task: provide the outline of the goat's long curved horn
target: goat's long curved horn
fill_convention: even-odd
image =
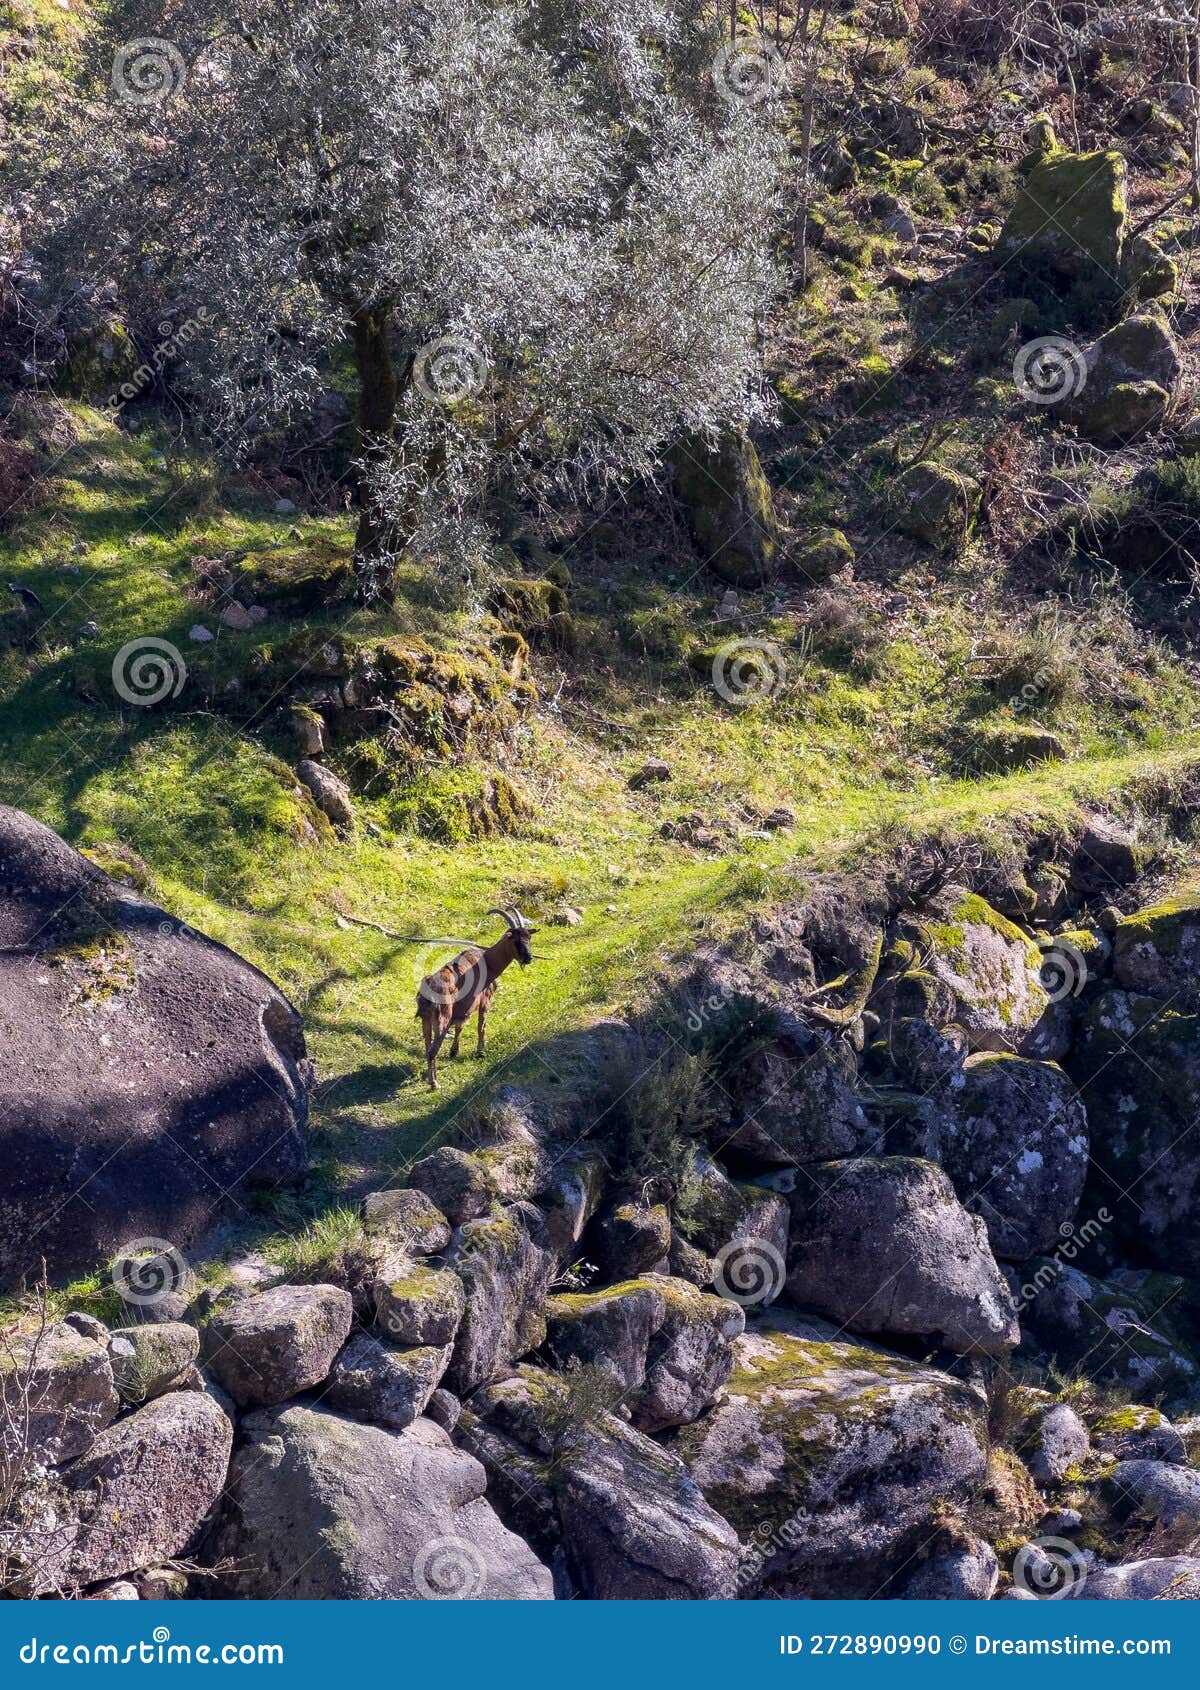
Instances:
[[[490,914],[493,913],[501,917],[510,928],[520,926],[521,924],[519,914],[515,921],[513,913],[508,907],[494,907],[485,912]]]

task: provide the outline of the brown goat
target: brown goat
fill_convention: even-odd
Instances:
[[[437,1090],[437,1055],[450,1030],[454,1032],[450,1056],[457,1057],[462,1028],[473,1012],[478,1014],[477,1058],[484,1056],[486,1021],[501,975],[515,959],[524,968],[533,958],[530,941],[534,932],[517,909],[506,907],[488,911],[499,915],[509,924],[503,937],[487,948],[470,947],[422,981],[417,993],[417,1016],[422,1026],[430,1089]]]

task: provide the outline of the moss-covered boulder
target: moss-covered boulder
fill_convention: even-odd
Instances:
[[[734,1529],[705,1499],[678,1455],[622,1421],[587,1389],[587,1375],[558,1375],[524,1364],[506,1378],[476,1393],[460,1419],[456,1436],[487,1468],[490,1497],[506,1523],[530,1541],[546,1559],[557,1558],[565,1585],[562,1594],[597,1600],[727,1600],[737,1594],[739,1543]]]
[[[943,1027],[951,1021],[963,1030],[973,1051],[1002,1051],[1049,1060],[1060,1060],[1069,1046],[1070,1016],[1061,1002],[1053,1002],[1042,980],[1043,954],[1037,944],[978,895],[954,885],[945,887],[921,912],[901,919],[885,965],[892,977],[883,1000],[895,999],[899,1013],[920,1015]],[[922,979],[929,984],[922,994],[915,988]]]
[[[548,1299],[546,1353],[560,1370],[574,1364],[600,1366],[621,1385],[633,1424],[648,1433],[692,1421],[712,1404],[733,1368],[731,1342],[744,1328],[742,1307],[726,1298],[704,1294],[688,1282],[658,1274],[593,1293],[558,1295]]]
[[[228,562],[227,596],[245,604],[258,604],[283,613],[308,614],[347,594],[354,582],[353,549],[320,536],[300,546],[278,547],[245,554]]]
[[[563,587],[548,577],[512,577],[500,580],[489,596],[488,607],[504,624],[518,630],[531,645],[564,651],[574,651],[577,637],[567,594]]]
[[[729,435],[714,447],[693,436],[679,445],[670,456],[675,474],[675,489],[701,559],[723,579],[738,585],[759,585],[766,581],[774,570],[778,545],[778,529],[769,486],[755,447],[745,436]]]
[[[724,1088],[722,1113],[709,1132],[712,1148],[762,1166],[794,1165],[860,1154],[875,1142],[875,1134],[856,1092],[856,1066],[852,1049],[831,1027],[809,1028],[791,1019],[778,1036],[751,1046],[738,1066],[736,1086]]]
[[[942,552],[951,552],[961,547],[972,534],[981,499],[981,485],[972,477],[934,463],[921,462],[908,466],[891,488],[890,501],[894,523],[899,531]]]
[[[438,1386],[450,1356],[449,1346],[395,1348],[362,1331],[353,1334],[336,1358],[321,1396],[327,1405],[354,1419],[398,1430],[407,1427],[423,1413]]]
[[[1179,268],[1156,242],[1143,234],[1132,238],[1126,246],[1122,266],[1122,280],[1138,301],[1167,297],[1179,291]]]
[[[119,1403],[102,1327],[98,1338],[86,1335],[65,1324],[54,1323],[40,1331],[7,1331],[0,1340],[0,1464],[15,1477],[26,1460],[51,1467],[84,1453],[119,1411]]]
[[[863,1334],[916,1337],[955,1353],[1003,1354],[1020,1340],[1012,1297],[992,1255],[983,1221],[962,1208],[947,1175],[930,1161],[892,1155],[811,1165],[793,1192],[787,1287],[793,1302]]]
[[[200,1338],[197,1328],[184,1322],[161,1321],[114,1329],[109,1335],[109,1352],[114,1381],[123,1402],[137,1404],[179,1388],[198,1358]]]
[[[714,1158],[699,1150],[694,1153],[692,1181],[677,1204],[677,1223],[690,1243],[711,1258],[719,1258],[736,1282],[739,1260],[744,1257],[741,1271],[748,1271],[752,1260],[760,1257],[765,1267],[774,1257],[781,1265],[786,1252],[788,1225],[788,1203],[780,1193],[756,1184],[732,1180]],[[761,1287],[761,1301],[769,1301],[783,1288],[781,1278],[773,1287],[766,1281]],[[729,1284],[730,1294],[736,1294],[736,1283]],[[744,1247],[741,1252],[730,1248],[738,1243]]]
[[[785,573],[803,584],[816,585],[827,581],[834,575],[852,570],[855,562],[854,548],[842,530],[823,526],[807,532],[789,547],[782,563]]]
[[[1085,378],[1077,391],[1058,406],[1060,417],[1089,439],[1109,446],[1133,440],[1166,420],[1178,395],[1183,367],[1179,348],[1165,319],[1147,312],[1124,320],[1084,350]]]
[[[136,397],[142,388],[134,385],[141,362],[136,346],[120,319],[112,318],[89,330],[76,344],[61,373],[60,386],[65,394],[102,403],[119,403],[122,398]],[[132,392],[122,395],[122,387],[132,387]]]
[[[1187,1444],[1181,1433],[1160,1409],[1135,1403],[1102,1410],[1089,1417],[1090,1434],[1096,1449],[1117,1459],[1150,1459],[1184,1463],[1187,1459]]]
[[[465,1292],[465,1306],[446,1380],[447,1387],[462,1397],[509,1368],[514,1360],[531,1352],[543,1342],[546,1330],[544,1306],[555,1263],[543,1215],[530,1204],[520,1203],[498,1208],[486,1218],[470,1221],[456,1230],[447,1261],[462,1281]]]
[[[462,1281],[454,1272],[411,1260],[404,1254],[385,1257],[380,1265],[372,1289],[377,1325],[393,1344],[440,1348],[454,1343],[464,1312],[466,1299]]]
[[[1040,277],[1048,274],[1070,281],[1091,277],[1116,278],[1120,267],[1128,217],[1127,170],[1123,156],[1113,151],[1077,155],[1052,146],[1039,150],[997,242],[996,253],[1006,276],[1018,285],[1030,272]]]
[[[1089,1137],[1086,1110],[1073,1083],[1059,1066],[1002,1053],[969,1057],[959,1083],[951,1091],[953,1102],[941,1134],[939,1159],[965,1206],[983,1217],[994,1254],[1002,1260],[1023,1261],[1034,1254],[1052,1250],[1074,1218],[1084,1187],[1088,1166]]]
[[[1046,1356],[1055,1358],[1059,1366],[1105,1384],[1114,1384],[1141,1397],[1156,1397],[1165,1392],[1189,1392],[1200,1373],[1200,1367],[1185,1334],[1178,1329],[1187,1301],[1187,1285],[1174,1275],[1120,1271],[1103,1280],[1059,1258],[1049,1257],[1031,1259],[1014,1278],[1023,1324]]]
[[[873,1596],[931,1534],[930,1517],[939,1505],[965,1502],[986,1474],[986,1415],[982,1398],[965,1383],[882,1350],[850,1342],[821,1322],[776,1310],[751,1324],[735,1344],[736,1365],[719,1407],[678,1434],[673,1443],[709,1502],[735,1526],[745,1548],[739,1585],[742,1596],[841,1598]]]
[[[1113,967],[1118,984],[1130,991],[1168,1000],[1174,1009],[1200,1010],[1200,889],[1191,888],[1121,919],[1113,935]]]
[[[1088,1007],[1070,1066],[1087,1106],[1099,1200],[1114,1210],[1120,1232],[1141,1261],[1149,1260],[1165,1270],[1200,1277],[1200,1079],[1200,1016],[1184,1012],[1151,997],[1113,990]]]

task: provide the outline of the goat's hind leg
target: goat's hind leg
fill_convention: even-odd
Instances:
[[[481,1058],[485,1055],[486,1043],[485,1033],[488,1007],[481,1003],[478,1013],[478,1031],[476,1057]]]

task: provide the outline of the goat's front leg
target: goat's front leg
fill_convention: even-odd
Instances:
[[[485,1032],[488,1007],[481,1003],[478,1012],[478,1031],[476,1057],[480,1058],[484,1057],[486,1046],[486,1037]]]
[[[439,1089],[437,1077],[437,1057],[447,1033],[447,1029],[441,1029],[427,1041],[427,1077],[430,1090],[435,1090]]]
[[[454,1026],[454,1035],[449,1053],[449,1057],[453,1059],[458,1057],[463,1023],[460,1022]]]

